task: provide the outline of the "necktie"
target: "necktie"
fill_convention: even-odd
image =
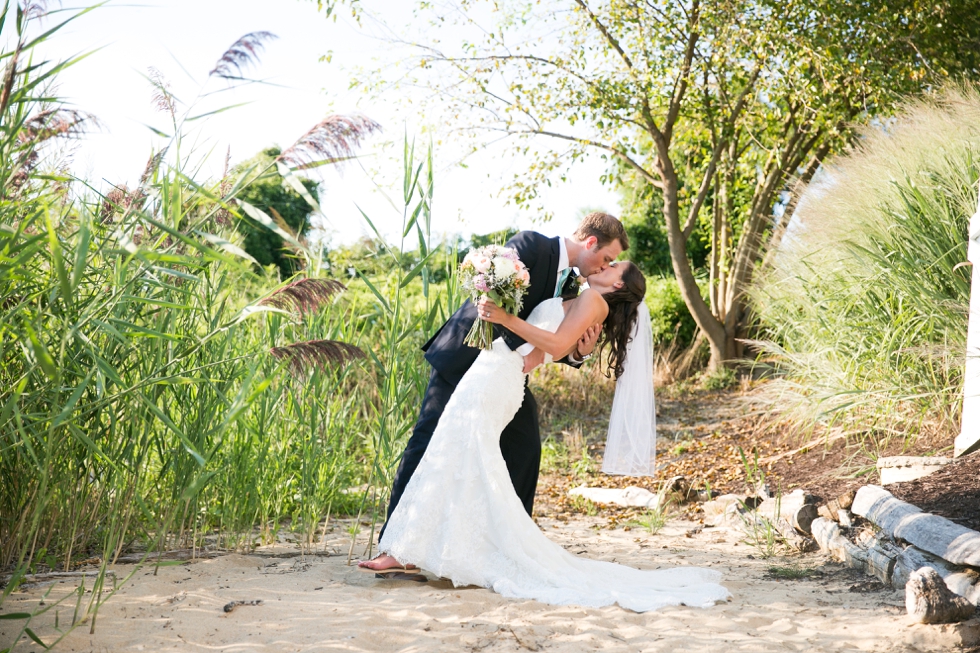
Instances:
[[[559,274],[557,283],[556,288],[554,293],[554,297],[558,297],[561,295],[562,289],[572,270],[572,268],[568,267],[560,271]]]

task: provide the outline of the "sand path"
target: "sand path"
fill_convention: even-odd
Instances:
[[[686,537],[693,524],[677,520],[655,535],[635,530],[595,530],[596,518],[581,518],[566,523],[539,521],[551,537],[573,552],[645,568],[695,564],[719,569],[734,599],[708,609],[677,607],[639,615],[616,607],[587,609],[505,599],[483,588],[455,588],[443,581],[421,583],[378,580],[346,565],[345,525],[339,524],[326,543],[336,556],[269,557],[291,551],[289,544],[263,548],[254,555],[228,555],[175,566],[140,570],[100,611],[94,636],[83,625],[58,644],[56,651],[276,651],[366,651],[652,651],[704,653],[738,651],[939,651],[980,644],[980,619],[955,626],[909,625],[901,592],[873,587],[868,579],[814,554],[796,562],[818,567],[818,575],[802,580],[779,580],[768,573],[769,564],[730,531],[711,529]],[[18,591],[8,599],[0,614],[30,611],[50,589],[49,603],[73,589],[70,581]],[[33,622],[34,630],[46,642],[56,635],[51,611]],[[11,644],[15,621],[0,620],[0,651]],[[222,607],[232,600],[263,601],[224,613]],[[24,639],[15,651],[35,651],[41,648]],[[58,609],[60,625],[71,619],[71,608]],[[120,575],[133,568],[119,565]]]

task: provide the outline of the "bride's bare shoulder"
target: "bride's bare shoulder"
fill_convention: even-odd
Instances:
[[[603,318],[608,312],[608,306],[602,295],[597,291],[590,288],[585,288],[577,298],[584,308],[599,312]]]

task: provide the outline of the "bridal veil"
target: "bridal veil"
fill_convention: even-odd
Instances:
[[[640,302],[633,338],[629,341],[622,375],[618,378],[611,412],[602,469],[605,474],[636,476],[651,476],[655,475],[656,421],[653,381],[653,347],[650,314],[645,302]]]

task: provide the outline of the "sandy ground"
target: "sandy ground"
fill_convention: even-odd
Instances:
[[[572,552],[644,568],[695,565],[719,568],[734,599],[705,610],[678,606],[640,615],[617,607],[587,609],[505,599],[483,588],[458,588],[436,579],[426,583],[380,580],[346,565],[345,524],[339,524],[325,543],[329,555],[299,557],[289,543],[260,549],[254,555],[228,555],[158,569],[141,569],[100,611],[94,636],[86,624],[72,631],[55,649],[59,651],[404,651],[659,651],[703,653],[737,651],[947,651],[980,645],[980,618],[955,626],[910,625],[904,610],[904,596],[815,554],[789,562],[817,568],[812,578],[782,581],[769,573],[770,564],[787,564],[786,560],[763,560],[732,531],[709,529],[687,536],[694,524],[675,519],[657,535],[635,530],[597,530],[598,518],[580,518],[567,523],[539,520],[548,534]],[[73,589],[72,580],[27,588],[10,596],[0,614],[34,610],[46,591],[48,605]],[[57,636],[52,610],[32,622],[35,633],[46,643]],[[10,646],[19,621],[0,620],[0,650]],[[262,601],[261,605],[244,605],[227,614],[222,607],[233,600]],[[63,604],[56,610],[62,629],[71,616],[71,607]],[[24,637],[14,651],[40,651],[39,647]],[[120,578],[134,568],[120,564]]]

